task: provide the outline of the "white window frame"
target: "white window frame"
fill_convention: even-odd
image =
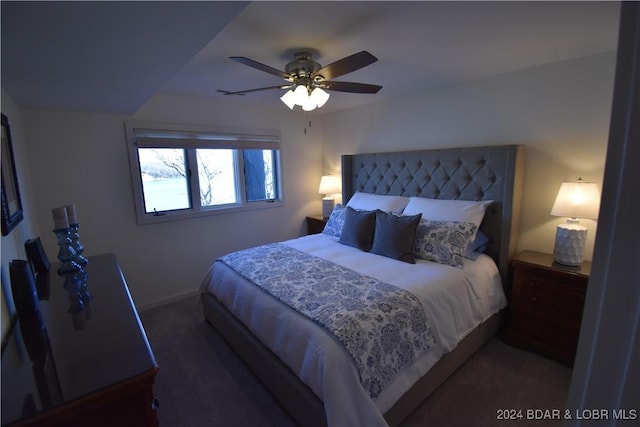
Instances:
[[[137,223],[141,225],[213,215],[260,209],[274,208],[284,206],[284,193],[281,173],[280,132],[272,130],[245,130],[163,124],[133,121],[126,121],[125,127]],[[187,162],[190,170],[186,177],[191,198],[191,208],[172,211],[164,211],[158,214],[147,213],[145,209],[142,177],[138,155],[138,148],[186,148]],[[195,150],[200,148],[224,148],[237,150],[234,156],[237,198],[238,203],[210,206],[200,206],[199,182]],[[272,200],[246,201],[243,155],[242,149],[253,149],[274,150],[276,155],[275,162],[276,169],[275,176],[277,180],[276,191],[276,198]]]

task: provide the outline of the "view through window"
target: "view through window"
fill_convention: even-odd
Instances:
[[[137,128],[133,125],[128,125],[128,131],[131,135],[131,153],[136,157],[131,162],[135,182],[139,183],[136,193],[136,205],[139,221],[151,217],[202,214],[212,211],[216,213],[224,209],[253,208],[260,204],[281,202],[279,176],[279,138],[274,135],[234,134],[198,131],[180,131]]]

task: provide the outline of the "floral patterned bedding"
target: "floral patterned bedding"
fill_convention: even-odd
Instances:
[[[394,378],[399,371],[436,345],[430,322],[419,299],[410,292],[281,243],[276,243],[231,253],[219,259],[247,279],[279,300],[320,325],[340,342],[351,357],[358,371],[362,385],[372,398],[376,398],[380,393]]]

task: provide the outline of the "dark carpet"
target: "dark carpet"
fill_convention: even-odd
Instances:
[[[204,318],[200,304],[196,298],[192,297],[139,313],[160,368],[153,388],[160,403],[158,414],[161,426],[175,427],[226,426],[261,426],[286,427],[296,425],[288,415]],[[559,426],[562,420],[541,420],[545,410],[564,409],[571,376],[571,368],[532,353],[508,346],[496,337],[491,340],[457,371],[405,420],[402,427],[417,426]],[[501,415],[507,415],[510,419],[499,419]]]

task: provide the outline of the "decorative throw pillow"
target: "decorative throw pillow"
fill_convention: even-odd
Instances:
[[[322,232],[323,233],[331,236],[340,237],[343,228],[345,217],[346,210],[344,206],[340,204],[336,204]]]
[[[372,248],[376,217],[376,211],[358,211],[348,206],[346,208],[344,223],[339,241],[340,243],[358,248],[364,251],[368,251]]]
[[[399,216],[379,210],[376,213],[376,221],[373,245],[370,252],[409,263],[414,264],[415,260],[413,253],[413,249],[416,235],[416,230],[421,218],[421,214],[410,216]]]
[[[477,228],[475,224],[467,222],[437,221],[421,220],[417,227],[414,253],[416,257],[425,259],[439,263],[453,266],[460,267],[464,264],[464,258],[467,246],[475,233]]]
[[[469,222],[475,224],[478,230],[482,222],[487,208],[494,201],[477,201],[457,200],[435,199],[420,197],[411,197],[403,213],[405,215],[414,215],[418,213],[422,213],[422,220],[442,221]]]
[[[375,211],[379,209],[385,212],[391,212],[399,214],[402,212],[409,201],[409,197],[404,196],[384,195],[360,192],[355,192],[346,205],[352,208],[358,210]]]

